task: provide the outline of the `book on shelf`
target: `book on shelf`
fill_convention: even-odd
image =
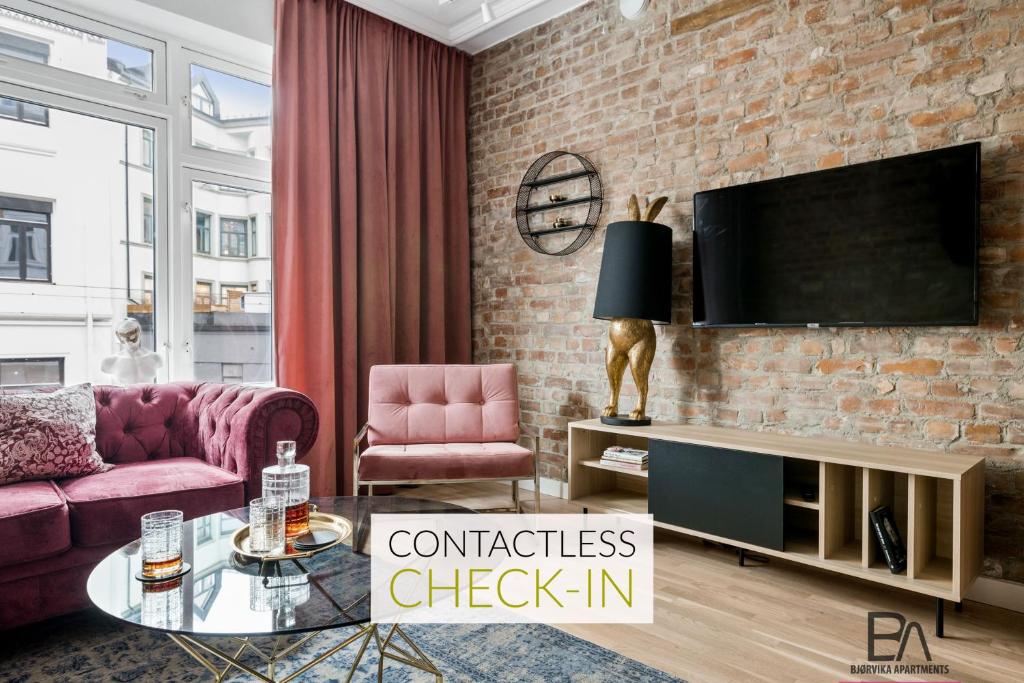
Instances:
[[[647,470],[648,467],[646,462],[625,462],[601,458],[600,464],[625,470],[631,470],[640,471]]]
[[[613,446],[606,449],[602,454],[602,458],[614,461],[627,462],[646,462],[649,454],[644,450],[628,448],[619,446]]]
[[[869,516],[876,540],[888,567],[893,574],[898,574],[905,570],[907,561],[906,549],[902,539],[892,511],[889,507],[884,505],[871,510]]]
[[[624,457],[616,455],[603,454],[602,459],[613,461],[631,463],[644,463],[648,461],[647,457],[638,458]]]

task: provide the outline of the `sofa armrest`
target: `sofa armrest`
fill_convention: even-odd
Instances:
[[[276,463],[276,442],[283,440],[296,441],[297,458],[303,457],[313,445],[318,431],[318,413],[312,401],[303,394],[289,389],[248,387],[240,385],[206,384],[199,391],[198,434],[199,446],[205,460],[211,464],[239,475],[245,482],[246,501],[259,497],[262,489],[262,472],[265,467]]]

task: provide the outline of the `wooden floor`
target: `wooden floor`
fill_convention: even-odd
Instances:
[[[560,625],[568,632],[694,683],[765,681],[770,682],[909,681],[1024,682],[1024,615],[968,601],[962,614],[946,610],[946,639],[933,637],[934,599],[838,576],[778,560],[763,565],[738,567],[735,554],[718,546],[707,546],[698,540],[659,530],[655,536],[655,623],[648,625]],[[866,664],[867,612],[892,610],[924,625],[933,663],[950,665],[947,675],[850,675],[850,664]],[[509,487],[498,484],[468,484],[401,489],[397,495],[440,499],[478,509],[508,505]],[[558,498],[543,497],[543,512],[578,512],[576,506]],[[917,643],[912,641],[903,664],[927,663]],[[531,491],[523,496],[532,510]]]

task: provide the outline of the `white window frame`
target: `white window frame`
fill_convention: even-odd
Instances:
[[[232,187],[246,190],[271,194],[271,187],[269,182],[246,177],[183,166],[181,170],[180,181],[181,195],[184,199],[184,209],[181,213],[177,232],[178,236],[178,253],[184,257],[184,262],[178,265],[179,270],[189,283],[194,282],[193,277],[194,239],[195,239],[194,218],[195,207],[192,205],[191,190],[193,183],[207,183]],[[187,336],[180,349],[178,364],[186,364],[191,370],[192,364],[191,352],[193,345],[192,288],[185,308],[180,306],[177,314],[185,322],[183,329],[187,331]],[[255,384],[276,385],[277,373],[275,358],[276,354],[276,335],[271,332],[271,379],[264,383],[246,383]],[[271,291],[271,329],[276,331],[276,295]],[[214,214],[218,219],[218,229],[216,245],[216,252],[210,255],[219,255],[219,222],[220,214]],[[211,296],[219,297],[220,291],[211,289]],[[219,288],[222,283],[218,280],[214,284]]]
[[[213,46],[225,31],[207,26],[193,33],[195,22],[185,21],[173,24],[180,36],[112,14],[121,10],[115,2],[99,2],[111,16],[98,11],[84,17],[80,6],[53,7],[62,0],[47,0],[48,5],[32,0],[0,0],[2,6],[153,51],[153,90],[148,92],[58,68],[0,56],[0,91],[14,98],[154,129],[154,211],[156,227],[155,251],[156,348],[166,356],[157,381],[188,380],[194,377],[192,362],[194,282],[192,278],[194,227],[191,202],[192,179],[270,193],[271,162],[195,147],[191,143],[191,63],[271,86],[272,48],[241,37],[223,52]],[[211,256],[217,244],[214,219],[211,225]],[[276,303],[271,293],[272,329],[276,329]],[[272,383],[276,382],[276,363],[272,355]],[[127,17],[140,17],[139,12],[126,10]],[[274,258],[268,243],[267,258]],[[277,348],[272,334],[271,349]]]
[[[174,281],[168,262],[168,230],[161,230],[160,225],[168,225],[169,199],[169,174],[167,165],[157,163],[153,170],[153,192],[155,231],[153,266],[156,270],[154,279],[156,314],[154,320],[156,326],[155,337],[157,351],[168,348],[170,344],[171,321],[168,302]],[[7,82],[0,78],[0,94],[53,108],[65,110],[74,113],[106,119],[117,123],[150,128],[154,130],[156,147],[166,143],[168,136],[168,126],[166,120],[156,117],[87,100]],[[178,368],[164,367],[157,374],[158,381],[167,381]]]
[[[167,46],[164,41],[75,13],[62,10],[30,0],[0,0],[0,6],[124,43],[149,50],[152,54],[152,90],[148,91],[51,66],[0,55],[0,78],[9,79],[44,88],[66,89],[70,86],[73,91],[90,99],[94,96],[103,100],[131,105],[143,103],[167,104],[166,80]]]
[[[182,141],[181,149],[182,163],[193,168],[209,170],[270,182],[271,165],[269,161],[192,145],[191,86],[191,64],[196,65],[271,87],[271,77],[269,73],[243,66],[229,60],[216,58],[199,51],[182,48],[176,61],[172,83],[172,95],[186,114],[179,119],[179,134]]]

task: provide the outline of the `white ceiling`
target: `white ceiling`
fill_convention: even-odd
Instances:
[[[442,42],[472,53],[477,53],[532,27],[546,22],[592,0],[489,0],[495,19],[485,24],[482,19],[481,0],[457,0],[441,5],[438,0],[347,0],[354,4]]]
[[[472,53],[477,53],[532,27],[546,22],[592,0],[489,0],[495,19],[487,24],[482,21],[481,0],[455,0],[442,4],[437,0],[347,0],[351,3],[444,43]],[[231,32],[255,43],[273,45],[274,0],[55,0],[60,4],[90,8],[104,13],[113,20],[125,19],[137,25],[150,25],[168,29],[168,22],[181,23],[171,18],[176,16],[196,27],[204,25],[214,27],[219,35],[209,37],[222,44],[221,32]]]
[[[274,33],[274,0],[140,0],[145,3],[243,36],[272,46]]]

